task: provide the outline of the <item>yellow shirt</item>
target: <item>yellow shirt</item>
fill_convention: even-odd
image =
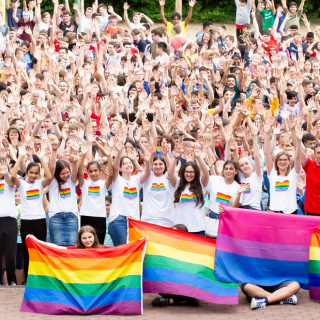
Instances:
[[[166,26],[167,32],[169,36],[169,38],[175,37],[174,36],[173,30],[174,26],[171,22],[167,21],[167,25]],[[185,31],[187,27],[185,24],[185,21],[180,22],[179,24],[181,27],[181,36],[184,37],[185,35]]]
[[[252,107],[252,103],[253,99],[250,97],[249,97],[246,102],[247,107],[250,112],[250,118],[253,119],[255,115],[255,113]],[[278,98],[273,98],[270,109],[271,110],[273,117],[274,115],[274,111],[279,108],[279,102]]]

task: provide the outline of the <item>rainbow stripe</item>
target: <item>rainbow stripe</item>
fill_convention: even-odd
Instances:
[[[310,238],[315,227],[320,225],[320,218],[311,216],[283,214],[227,207],[223,206],[224,212],[220,214],[219,221],[219,227],[216,246],[215,275],[217,280],[221,281],[243,283],[252,283],[263,286],[273,286],[288,280],[297,281],[303,289],[308,289],[309,281],[308,273],[309,265],[309,258]]]
[[[30,190],[26,192],[27,201],[28,200],[35,200],[40,198],[40,193],[38,189],[34,189],[36,190]]]
[[[195,202],[197,200],[196,195],[192,193],[193,194],[188,195],[190,194],[182,194],[181,197],[181,201],[182,203],[191,202]]]
[[[158,183],[153,183],[151,187],[151,191],[158,191],[156,192],[162,191],[166,191],[165,185],[163,183],[157,184]]]
[[[249,189],[248,189],[242,193],[246,194],[251,194],[251,187],[249,183]],[[244,185],[246,183],[241,183],[241,185]]]
[[[88,196],[93,197],[100,196],[100,186],[95,186],[97,187],[88,187]]]
[[[41,313],[55,315],[70,314],[68,315],[99,314],[142,314],[142,271],[145,248],[147,243],[146,239],[113,248],[93,249],[63,249],[51,247],[27,237],[26,242],[29,253],[29,272],[21,310],[23,312]]]
[[[0,184],[0,195],[4,194],[4,190],[5,184]]]
[[[214,273],[215,247],[216,241],[211,239],[180,231],[159,226],[135,220],[129,219],[128,237],[129,243],[148,236],[148,244],[145,258],[143,266],[143,290],[147,293],[160,293],[173,294],[187,296],[207,301],[212,303],[225,304],[238,304],[238,285],[235,283],[223,283],[216,280]]]
[[[311,241],[309,255],[309,293],[310,299],[313,299],[320,300],[320,227],[316,227],[311,237]]]
[[[125,198],[132,199],[136,198],[138,194],[137,191],[137,189],[135,187],[131,188],[125,187],[123,193]]]
[[[69,188],[65,188],[67,189],[61,189],[60,192],[60,197],[62,198],[66,198],[71,197],[71,189]]]
[[[217,192],[216,198],[216,202],[218,202],[222,204],[228,205],[232,197],[228,195],[222,194],[224,193]]]
[[[275,190],[276,192],[280,192],[287,191],[289,187],[290,183],[289,185],[289,180],[286,180],[282,182],[276,182],[275,185]]]

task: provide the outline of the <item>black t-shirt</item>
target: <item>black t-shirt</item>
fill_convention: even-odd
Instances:
[[[71,19],[69,24],[63,23],[62,22],[59,24],[59,28],[64,32],[64,36],[69,32],[71,32],[70,28],[71,28],[72,24],[74,26],[74,30],[72,32],[75,32],[77,35],[77,31],[78,25],[74,19]]]
[[[146,41],[142,39],[141,38],[138,44],[135,40],[134,43],[134,44],[138,49],[141,54],[141,52],[144,53],[145,51],[145,49],[147,45]]]

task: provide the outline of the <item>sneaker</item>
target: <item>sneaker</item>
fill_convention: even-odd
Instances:
[[[284,300],[280,301],[280,304],[292,304],[296,305],[298,303],[298,299],[297,299],[296,295],[293,295],[289,297]]]
[[[188,298],[187,301],[187,305],[192,306],[196,306],[198,307],[200,305],[198,299],[192,298]]]
[[[153,305],[151,306],[156,306],[162,308],[162,307],[166,307],[171,304],[170,303],[169,299],[161,297],[156,297],[158,298],[153,299],[151,304]]]
[[[13,280],[11,283],[11,286],[16,286],[16,284]]]
[[[24,279],[21,283],[21,285],[26,285],[26,281]]]
[[[258,298],[252,298],[251,303],[251,309],[261,308],[265,308],[267,304],[267,299],[265,298],[260,299]]]

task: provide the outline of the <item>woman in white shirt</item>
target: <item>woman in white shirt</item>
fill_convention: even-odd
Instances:
[[[301,161],[300,157],[302,136],[303,132],[300,124],[295,127],[295,121],[293,116],[290,116],[289,120],[289,124],[291,131],[291,136],[296,146],[296,151],[294,161],[294,168],[291,170],[290,155],[284,151],[279,152],[276,157],[273,165],[270,149],[270,139],[271,125],[264,125],[264,131],[266,135],[264,147],[265,160],[270,186],[270,203],[269,208],[271,211],[289,214],[297,214],[297,209],[296,192],[299,180],[301,169]]]
[[[26,277],[28,273],[29,256],[25,241],[27,235],[32,234],[42,241],[46,241],[46,216],[43,205],[43,190],[52,182],[52,175],[47,165],[44,160],[45,153],[42,151],[38,152],[37,155],[41,163],[44,173],[45,178],[42,180],[38,180],[40,177],[40,167],[38,163],[32,162],[28,164],[26,171],[26,180],[20,180],[17,176],[21,163],[27,153],[24,146],[19,147],[19,156],[12,171],[12,179],[19,191],[21,202],[21,228],[20,230],[24,253],[24,269]],[[55,157],[50,157],[50,166],[55,166]]]
[[[84,161],[88,150],[88,146],[81,146],[81,153],[78,176],[79,185],[82,191],[82,203],[80,211],[80,223],[81,227],[89,225],[95,229],[99,240],[100,244],[103,245],[106,233],[106,214],[105,197],[111,182],[111,177],[104,180],[100,179],[101,173],[101,165],[96,161],[92,161],[88,163],[87,168],[88,180],[84,179],[84,168],[85,170]],[[94,145],[98,147],[99,151],[108,158],[108,166],[107,168],[109,176],[112,177],[113,171],[111,153],[111,147],[104,148],[95,141]]]
[[[247,184],[248,188],[241,194],[240,201],[240,207],[253,210],[261,210],[262,184],[262,173],[260,161],[260,156],[258,144],[257,140],[257,136],[259,131],[259,125],[256,121],[253,126],[250,118],[247,117],[248,124],[250,122],[249,126],[251,130],[252,139],[253,143],[254,159],[254,167],[247,156],[241,156],[238,161],[238,166],[239,170],[238,174],[241,184]]]
[[[116,138],[117,140],[116,147],[118,151],[113,164],[112,195],[112,202],[109,215],[109,233],[115,246],[125,244],[127,240],[127,218],[130,214],[134,220],[140,220],[139,192],[143,183],[147,180],[151,173],[151,168],[150,164],[151,156],[157,152],[153,144],[149,145],[148,152],[144,153],[144,158],[145,168],[143,173],[132,176],[133,168],[133,164],[130,158],[126,156],[121,157],[122,152],[124,147],[123,142]]]
[[[78,229],[78,214],[76,188],[77,183],[78,163],[78,157],[73,155],[69,158],[72,164],[72,170],[66,160],[58,160],[53,167],[50,168],[51,172],[54,177],[48,188],[50,200],[49,209],[49,225],[50,241],[57,245],[75,245],[77,241]],[[59,146],[59,143],[56,139],[57,143],[52,144],[52,155],[56,161],[56,153]]]
[[[194,146],[194,155],[199,164],[199,167],[195,161],[189,161],[184,164],[180,171],[179,177],[175,177],[175,169],[178,157],[181,157],[184,151],[184,145],[175,147],[174,158],[170,163],[168,171],[168,177],[170,182],[173,187],[175,208],[174,224],[183,224],[187,227],[189,232],[199,235],[205,236],[205,217],[204,196],[209,179],[209,169],[201,157],[201,151],[199,146]],[[202,172],[202,176],[200,173],[200,168]]]
[[[155,155],[153,159],[152,172],[148,179],[142,184],[143,190],[143,204],[141,220],[150,223],[165,227],[172,228],[173,226],[174,215],[173,192],[173,188],[171,184],[168,179],[167,168],[166,161],[163,155]]]
[[[5,262],[7,274],[7,281],[9,285],[15,285],[16,256],[17,246],[17,210],[15,204],[15,187],[8,170],[8,166],[5,158],[0,158],[0,200],[3,205],[0,206],[0,276],[0,283],[2,283],[3,277],[3,271],[2,267],[3,263],[3,255],[5,258]]]

